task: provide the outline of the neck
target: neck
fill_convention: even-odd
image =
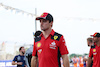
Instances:
[[[100,41],[99,41],[95,44],[98,46],[100,46]]]
[[[21,56],[25,55],[21,53],[20,53]]]
[[[51,27],[50,29],[43,31],[43,34],[45,38],[47,38],[51,32],[52,31]]]

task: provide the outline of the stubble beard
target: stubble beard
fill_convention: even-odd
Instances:
[[[45,31],[49,29],[49,26],[48,28],[44,28],[43,30],[41,27],[41,30]]]
[[[23,56],[25,53],[26,52],[22,52]]]

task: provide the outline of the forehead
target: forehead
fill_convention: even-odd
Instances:
[[[92,37],[95,38],[99,38],[97,37]]]
[[[40,21],[50,21],[45,19],[44,19],[40,19]]]
[[[25,49],[24,46],[21,50]]]
[[[90,42],[88,39],[87,42]]]

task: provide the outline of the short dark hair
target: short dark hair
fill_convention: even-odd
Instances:
[[[19,49],[19,51],[23,48],[25,47],[21,46]]]
[[[93,38],[87,38],[87,41],[93,42]]]

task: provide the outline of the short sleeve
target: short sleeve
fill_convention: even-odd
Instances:
[[[17,61],[17,56],[15,56],[13,60],[13,61]]]
[[[62,35],[59,41],[59,50],[61,54],[61,55],[68,54],[69,53],[66,45],[65,40],[63,36]]]
[[[33,49],[32,56],[37,56],[37,51],[35,45],[35,40],[34,42]]]
[[[92,57],[93,56],[91,47],[89,53],[89,57]]]

